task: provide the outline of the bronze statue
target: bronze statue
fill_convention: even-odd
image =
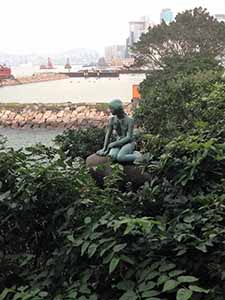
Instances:
[[[141,154],[135,150],[135,145],[136,145],[134,137],[134,120],[130,117],[124,112],[123,105],[121,100],[115,99],[117,100],[113,100],[109,103],[109,107],[113,117],[110,117],[107,132],[105,138],[103,149],[97,151],[97,155],[103,156],[107,156],[107,155],[111,157],[113,161],[122,162],[132,162],[136,160]],[[115,141],[110,143],[110,139],[112,135],[113,131],[115,131],[117,135],[117,139]]]

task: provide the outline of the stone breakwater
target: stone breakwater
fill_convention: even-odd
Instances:
[[[21,128],[25,129],[30,128],[69,128],[73,129],[77,128],[98,127],[104,127],[108,124],[109,113],[107,104],[93,104],[89,105],[85,104],[76,104],[46,105],[38,104],[22,105],[16,104],[14,105],[0,105],[0,127]],[[128,114],[132,114],[132,104],[125,104],[124,106],[125,110]]]
[[[33,83],[58,80],[69,78],[64,74],[55,73],[51,72],[47,72],[49,73],[35,73],[31,76],[28,76],[20,77],[12,79],[8,79],[0,80],[0,87],[9,86],[10,86]]]

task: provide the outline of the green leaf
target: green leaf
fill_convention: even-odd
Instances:
[[[189,285],[189,289],[193,291],[193,292],[204,293],[209,293],[209,290],[204,289],[200,287],[193,285]]]
[[[182,288],[183,289],[179,289],[176,296],[176,300],[187,300],[191,298],[192,294],[193,294],[191,290]]]
[[[186,271],[179,270],[175,270],[170,272],[169,271],[169,275],[168,273],[169,277],[175,277],[179,275],[184,273]]]
[[[79,292],[82,294],[91,294],[91,291],[86,284],[85,284],[81,285],[81,287],[79,288]]]
[[[112,248],[116,243],[116,241],[114,241],[110,243],[104,248],[103,249],[100,253],[101,258],[107,250],[108,251],[111,247]]]
[[[180,283],[174,280],[167,280],[169,281],[165,282],[163,289],[163,292],[166,292],[172,290],[178,286],[179,284]]]
[[[109,273],[111,274],[116,268],[120,260],[119,258],[115,258],[115,257],[111,260],[109,268]]]
[[[178,281],[184,283],[188,283],[198,281],[198,278],[197,278],[193,276],[179,276],[177,279]]]
[[[160,264],[160,262],[156,262],[154,263],[150,266],[150,270],[152,270],[152,271],[158,268]]]
[[[148,300],[161,300],[161,298],[151,297],[151,298],[146,299]]]
[[[152,291],[146,291],[142,293],[142,297],[145,298],[147,298],[157,296],[161,293],[160,292],[155,290],[150,290]]]
[[[5,300],[7,295],[12,292],[16,293],[12,290],[7,288],[6,287],[0,295],[0,300]]]
[[[79,300],[89,300],[84,296],[82,296],[77,299]]]
[[[177,254],[176,256],[181,256],[187,252],[187,250],[185,249],[181,249]]]
[[[149,280],[150,280],[158,276],[160,274],[158,273],[160,272],[154,271],[153,272],[147,275],[145,279],[146,281]]]
[[[117,284],[117,288],[121,290],[125,290],[125,291],[129,290],[133,290],[135,286],[134,282],[130,280],[125,280],[127,281],[122,281]]]
[[[114,252],[110,252],[108,255],[103,258],[103,264],[107,264],[112,260],[114,256]]]
[[[128,291],[120,297],[119,300],[137,300],[138,298],[135,292],[133,291]]]
[[[81,255],[82,257],[89,246],[90,244],[91,243],[86,241],[82,246],[81,249]]]
[[[150,281],[146,283],[144,282],[138,286],[138,288],[141,292],[153,289],[155,287],[156,283],[152,281]]]
[[[9,197],[9,196],[11,192],[9,191],[6,192],[2,194],[0,194],[0,201],[2,201]]]
[[[175,268],[176,266],[177,265],[170,263],[172,264],[166,264],[160,267],[159,270],[161,272],[165,272]]]
[[[206,245],[202,244],[195,247],[195,248],[203,252],[203,253],[207,253],[207,249]]]
[[[164,283],[169,280],[169,277],[167,275],[163,275],[159,277],[157,283],[157,285],[160,285]]]
[[[110,237],[112,238],[103,238],[99,240],[99,244],[102,244],[106,242],[114,241],[114,238]]]
[[[149,267],[146,268],[141,272],[139,282],[145,281],[146,277],[148,276],[151,271]]]
[[[74,290],[72,290],[68,293],[67,297],[69,300],[72,299],[78,299],[76,298],[77,296],[78,294],[79,293]],[[55,300],[55,298],[53,299]]]
[[[90,259],[94,254],[96,252],[97,246],[96,244],[91,244],[89,248],[88,249],[88,255]]]
[[[68,234],[67,238],[69,241],[74,242],[75,242],[75,240],[73,236],[73,234],[69,235]]]
[[[68,209],[67,213],[68,217],[72,216],[74,213],[74,209],[75,211],[74,207],[72,207]]]
[[[114,246],[113,250],[114,252],[118,252],[126,247],[127,244],[125,243],[121,244],[119,244],[115,246]]]
[[[125,262],[130,263],[128,264],[134,265],[135,263],[131,258],[125,255],[121,255],[120,259]]]
[[[90,300],[97,300],[97,298],[98,300],[97,295],[91,295],[89,299]]]
[[[86,217],[84,220],[84,222],[86,225],[91,223],[91,218],[90,217]]]
[[[45,291],[41,291],[39,294],[40,297],[44,297],[48,296],[48,292]]]
[[[133,223],[128,223],[126,228],[124,232],[124,235],[126,235],[130,233],[133,229],[135,227]]]

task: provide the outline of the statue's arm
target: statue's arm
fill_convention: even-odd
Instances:
[[[102,149],[98,151],[97,150],[97,154],[103,156],[107,155],[110,149],[108,147],[111,135],[112,135],[113,127],[113,120],[114,119],[110,118],[107,130],[104,141],[103,149]]]
[[[134,125],[134,121],[133,119],[129,119],[127,135],[124,137],[116,141],[109,144],[109,148],[118,147],[122,146],[133,141],[133,135]]]
[[[105,150],[103,151],[106,151],[109,144],[110,138],[112,134],[113,128],[113,120],[111,119],[110,118],[107,130],[105,137],[103,149]]]

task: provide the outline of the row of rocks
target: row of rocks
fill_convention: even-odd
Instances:
[[[99,106],[89,105],[72,105],[68,104],[61,107],[49,107],[34,105],[30,105],[26,107],[17,107],[10,108],[4,107],[0,107],[0,127],[23,128],[74,128],[97,127],[102,127],[106,126],[108,121],[109,115],[109,111],[105,108],[99,108]],[[132,108],[131,104],[125,105],[125,110],[128,114],[132,114]]]

